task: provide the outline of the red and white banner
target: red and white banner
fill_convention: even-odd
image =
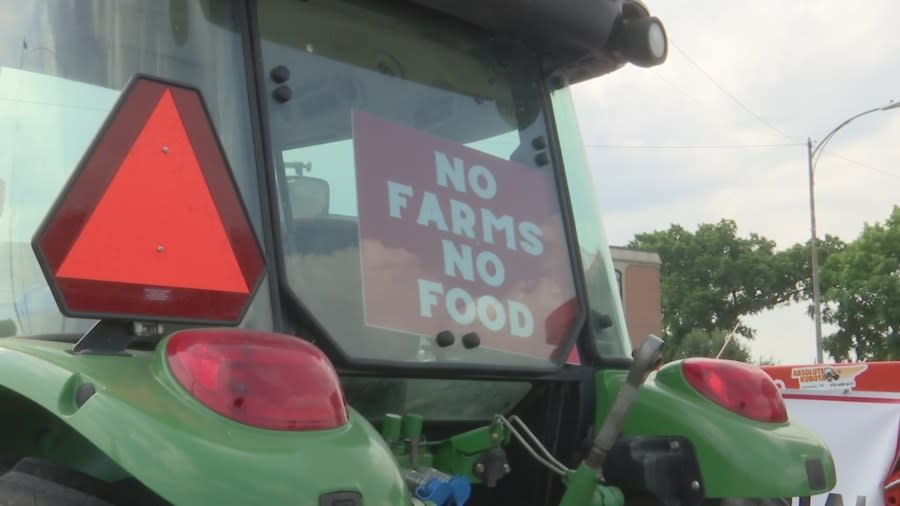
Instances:
[[[781,388],[791,418],[810,426],[828,445],[834,458],[837,474],[837,486],[830,493],[813,498],[813,504],[838,504],[837,499],[841,499],[841,503],[871,506],[900,506],[900,391],[900,362],[863,363],[799,366],[772,366],[764,368]]]

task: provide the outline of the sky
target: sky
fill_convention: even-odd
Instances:
[[[735,220],[743,237],[752,231],[775,241],[780,249],[810,239],[810,217],[806,138],[820,139],[848,117],[900,99],[900,39],[896,31],[900,1],[876,0],[858,5],[833,0],[788,2],[771,0],[748,2],[709,0],[647,0],[648,8],[665,24],[670,43],[667,62],[650,70],[629,65],[611,74],[574,86],[574,96],[611,244],[626,245],[637,233],[666,229],[674,222],[690,229],[725,218]],[[900,108],[866,115],[841,130],[828,145],[815,170],[817,235],[833,234],[848,242],[856,238],[865,224],[885,220],[900,200]],[[748,344],[753,356],[783,363],[810,363],[815,359],[814,326],[803,305],[791,305],[746,318],[759,335]],[[825,325],[825,336],[835,329]]]

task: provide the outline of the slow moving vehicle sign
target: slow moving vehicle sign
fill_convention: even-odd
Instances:
[[[233,323],[239,322],[262,276],[264,261],[229,167],[201,97],[195,89],[140,76],[131,81],[33,240],[33,247],[62,311],[68,316]]]

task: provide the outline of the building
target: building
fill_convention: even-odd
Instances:
[[[650,334],[661,336],[662,326],[660,271],[661,260],[656,252],[638,250],[613,246],[611,252],[620,294],[623,301],[626,323],[633,346],[636,347]]]

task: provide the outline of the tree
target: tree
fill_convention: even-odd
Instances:
[[[664,360],[668,361],[694,357],[704,357],[715,358],[724,345],[728,333],[718,330],[710,332],[699,329],[695,329],[686,334],[678,344],[673,346],[666,345],[663,349]],[[750,353],[742,343],[734,339],[728,344],[720,358],[745,362],[750,362]]]
[[[738,237],[736,223],[731,220],[722,220],[714,224],[701,224],[694,233],[674,224],[667,230],[638,234],[628,247],[657,251],[661,258],[661,277],[663,324],[670,354],[681,354],[680,347],[698,345],[701,334],[691,334],[700,330],[711,342],[717,334],[726,334],[736,328],[739,335],[752,339],[755,331],[742,322],[740,318],[793,301],[805,300],[811,297],[810,244],[797,244],[784,251],[776,251],[774,241],[753,233],[746,237]],[[821,242],[819,254],[823,260],[843,247],[843,242],[829,235]],[[684,342],[691,335],[691,343]]]
[[[860,236],[838,253],[833,255],[823,264],[821,277],[826,305],[823,311],[823,320],[839,325],[839,330],[825,339],[824,348],[837,360],[900,360],[900,208],[895,206],[890,216],[884,224],[866,225]]]
[[[678,341],[697,328],[710,334],[715,331],[730,332],[735,326],[740,334],[751,339],[754,331],[741,322],[741,317],[759,312],[802,296],[803,288],[801,282],[808,275],[798,270],[799,248],[790,253],[776,254],[774,242],[756,234],[751,234],[746,238],[738,237],[736,223],[730,220],[722,220],[715,224],[700,224],[696,232],[691,232],[678,225],[673,225],[667,230],[640,234],[628,245],[633,248],[657,251],[662,261],[661,274],[664,332],[672,339]]]
[[[797,244],[779,253],[792,271],[798,273],[798,287],[800,291],[794,297],[794,301],[806,300],[811,301],[813,297],[811,274],[811,255],[810,240],[802,244]],[[834,236],[828,235],[817,240],[817,255],[821,272],[822,266],[832,254],[842,251],[846,244],[842,240]],[[808,314],[812,317],[814,308],[811,303],[808,308]],[[820,277],[820,286],[824,292],[824,285]]]

